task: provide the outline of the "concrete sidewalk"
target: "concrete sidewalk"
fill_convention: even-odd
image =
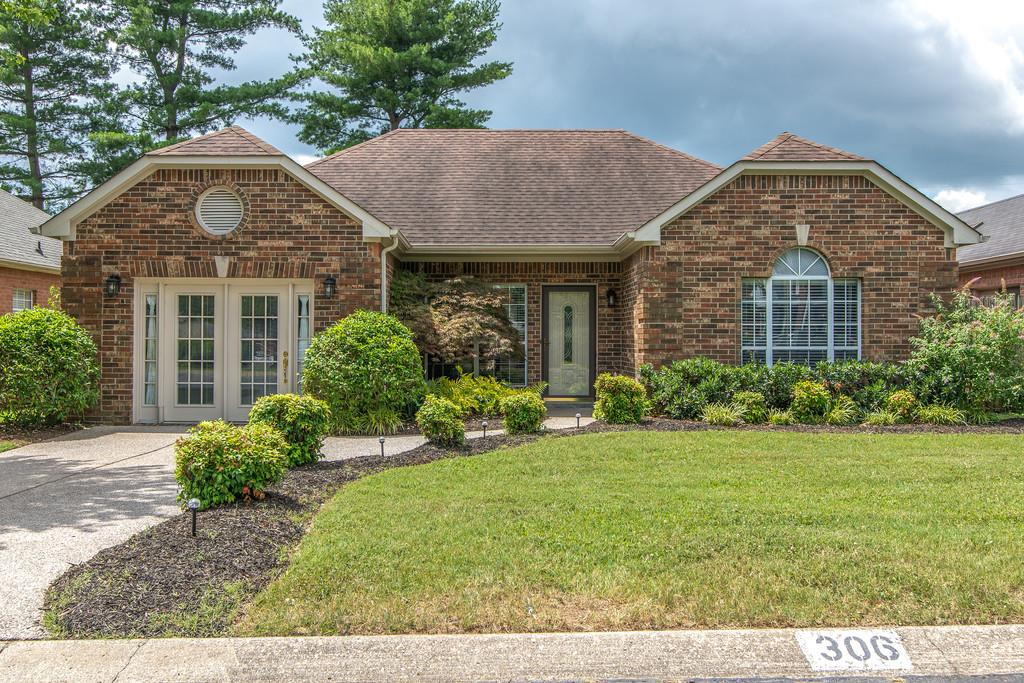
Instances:
[[[209,682],[358,681],[367,683],[413,681],[680,681],[729,678],[750,680],[809,679],[837,679],[842,673],[812,670],[796,639],[801,630],[762,630],[647,632],[557,634],[274,638],[256,639],[166,639],[122,641],[26,641],[0,644],[0,680],[13,683],[25,681]],[[989,681],[1024,679],[1024,626],[967,626],[959,627],[895,627],[913,666],[899,671],[847,671],[858,679],[874,676],[903,680],[961,680],[965,676],[987,675]]]

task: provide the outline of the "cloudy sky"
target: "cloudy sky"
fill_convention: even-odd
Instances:
[[[725,166],[783,130],[876,159],[954,211],[1024,192],[1024,3],[951,0],[721,0],[712,3],[677,0],[503,0],[503,28],[490,56],[514,62],[514,74],[506,80],[466,96],[471,105],[493,110],[493,128],[623,128]],[[289,66],[286,54],[300,49],[291,37],[269,34],[256,36],[238,56],[239,68],[230,81],[282,74]],[[305,161],[316,152],[295,140],[295,129],[274,121],[239,121],[284,151]],[[283,8],[300,17],[307,28],[323,20],[317,1],[285,0]]]

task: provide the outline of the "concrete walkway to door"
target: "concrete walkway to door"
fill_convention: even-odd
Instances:
[[[0,454],[0,640],[45,637],[40,621],[45,588],[71,565],[88,560],[101,550],[124,541],[140,531],[179,513],[174,476],[173,443],[187,430],[185,426],[93,427]],[[380,446],[376,437],[328,438],[323,449],[326,460],[337,460],[379,453]],[[387,437],[385,454],[399,454],[425,442],[419,435]],[[568,428],[575,420],[551,418],[546,425],[552,429]]]

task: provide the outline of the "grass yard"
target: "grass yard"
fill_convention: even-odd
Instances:
[[[11,440],[0,440],[0,453],[17,447],[20,445],[16,442]]]
[[[894,435],[711,431],[679,433],[633,432],[544,439],[520,448],[387,471],[350,483],[323,507],[285,573],[258,595],[234,631],[248,635],[595,630],[849,624],[926,624],[1024,621],[1024,440],[1021,436],[937,434]]]

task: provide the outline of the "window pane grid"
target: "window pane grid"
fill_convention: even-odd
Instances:
[[[34,305],[34,291],[25,289],[14,289],[12,299],[12,311],[15,312],[31,309]]]
[[[495,375],[497,379],[515,386],[527,386],[527,366],[525,358],[527,333],[527,301],[525,285],[497,285],[496,288],[504,294],[506,313],[512,325],[519,333],[523,348],[523,358],[515,359],[511,356],[503,356],[495,361]]]
[[[241,357],[240,404],[250,405],[263,396],[277,393],[278,362],[278,297],[274,295],[246,295],[241,297]]]
[[[297,295],[297,360],[296,365],[297,381],[297,386],[300,392],[302,388],[302,373],[304,365],[304,359],[305,353],[310,344],[311,338],[311,330],[310,299],[309,295]]]
[[[143,404],[147,406],[157,405],[157,331],[158,325],[157,294],[146,294],[144,305],[144,346],[143,353],[144,365]]]
[[[797,249],[784,253],[775,265],[773,277],[767,280],[745,279],[741,285],[741,363],[761,362],[768,364],[788,361],[812,365],[820,361],[860,359],[860,281],[855,279],[828,279],[828,265],[819,255],[808,249]]]
[[[196,405],[209,406],[214,404],[214,322],[215,316],[213,295],[178,295],[177,370],[177,404],[182,405]]]

